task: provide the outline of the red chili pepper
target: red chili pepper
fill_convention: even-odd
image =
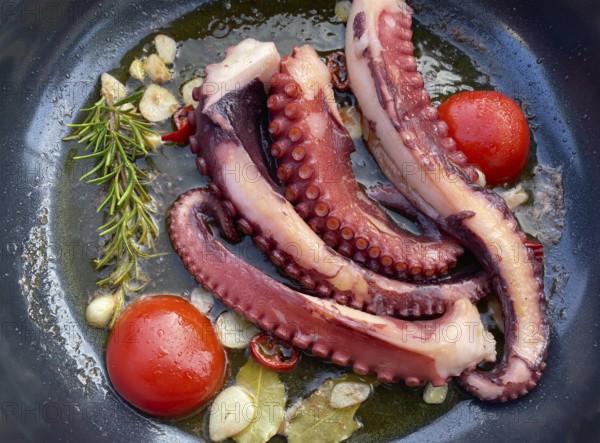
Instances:
[[[160,138],[164,141],[168,141],[173,142],[179,144],[187,144],[190,136],[193,135],[193,130],[186,118],[181,125],[180,129],[170,133],[164,135]]]
[[[194,110],[192,104],[187,106],[179,109],[173,115],[173,121],[177,129],[176,131],[164,135],[160,138],[164,141],[168,141],[173,142],[179,144],[187,144],[189,138],[193,133],[193,128],[189,124],[187,116],[189,111],[190,112]]]
[[[255,360],[260,364],[270,369],[281,372],[285,372],[293,370],[298,363],[300,355],[298,349],[273,337],[267,333],[261,333],[252,338],[250,345],[250,353]]]

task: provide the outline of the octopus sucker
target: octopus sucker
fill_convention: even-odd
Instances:
[[[411,41],[397,32],[398,27],[406,27],[412,21],[412,9],[402,0],[355,0],[352,5],[346,35],[346,61],[351,84],[361,86],[353,89],[370,130],[379,142],[370,146],[374,156],[383,172],[410,203],[469,248],[493,279],[495,293],[500,299],[504,315],[505,342],[503,358],[491,371],[471,370],[462,374],[458,380],[466,390],[483,400],[506,401],[524,394],[538,382],[544,364],[549,338],[549,327],[545,311],[545,299],[541,277],[541,266],[533,260],[524,235],[503,200],[494,193],[473,184],[473,175],[460,155],[451,155],[446,149],[454,146],[447,134],[447,126],[440,121],[424,88],[416,88],[412,73],[417,72],[414,56],[406,53],[406,45]],[[408,174],[402,165],[415,165],[415,173]]]
[[[377,250],[379,255],[390,256],[395,263],[410,264],[410,270],[403,269],[391,274],[396,278],[414,280],[433,279],[442,275],[438,270],[451,268],[462,251],[462,247],[448,235],[440,233],[437,227],[431,228],[424,234],[417,236],[401,229],[391,222],[378,204],[366,196],[355,179],[350,162],[350,155],[354,150],[352,139],[343,124],[336,105],[331,95],[332,75],[311,46],[295,47],[292,55],[283,58],[280,70],[273,78],[269,101],[270,119],[269,131],[274,138],[273,149],[279,165],[278,176],[286,186],[286,198],[298,208],[301,215],[318,234],[327,239],[327,243],[344,255],[372,269],[379,268],[379,264],[368,260],[365,251],[369,246]],[[335,242],[329,232],[341,230],[352,231],[356,238],[353,243]],[[326,222],[316,221],[315,217],[320,218],[327,217]],[[282,144],[291,147],[284,150]]]
[[[428,321],[409,322],[386,316],[375,316],[338,305],[332,301],[315,298],[293,290],[267,276],[233,254],[212,235],[206,219],[213,215],[222,231],[233,222],[221,216],[225,213],[216,196],[209,190],[204,188],[191,190],[179,197],[170,210],[168,224],[172,245],[188,268],[190,263],[195,263],[193,276],[226,305],[237,310],[261,327],[269,330],[282,339],[291,341],[294,345],[320,356],[331,358],[336,364],[351,366],[359,373],[376,375],[387,381],[412,380],[418,379],[440,384],[483,361],[495,359],[494,342],[484,330],[475,307],[465,299],[457,300],[440,319]],[[467,333],[461,340],[445,340],[442,333],[450,325],[459,325],[475,332],[475,340],[469,340]],[[244,291],[240,291],[240,280],[244,280]]]

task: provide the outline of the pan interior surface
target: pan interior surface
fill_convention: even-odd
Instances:
[[[90,2],[18,2],[0,10],[0,79],[3,194],[2,284],[4,305],[0,312],[0,441],[198,441],[179,427],[140,415],[120,399],[107,381],[103,356],[106,333],[86,326],[83,312],[96,277],[89,263],[98,251],[95,231],[87,237],[73,235],[80,225],[100,220],[93,205],[76,202],[85,185],[78,182],[82,167],[73,161],[73,145],[61,142],[79,109],[98,92],[98,74],[116,69],[134,47],[146,45],[150,32],[163,31],[191,39],[193,31],[176,31],[176,19],[190,13],[202,18],[203,11],[218,11],[205,21],[216,29],[215,43],[199,55],[198,66],[220,58],[226,41],[244,30],[234,30],[231,36],[217,34],[228,12],[225,3],[222,9],[186,1],[119,2],[114,4]],[[600,294],[599,260],[600,236],[594,226],[600,214],[598,132],[593,126],[600,116],[597,78],[600,73],[600,15],[594,1],[554,2],[512,1],[437,2],[412,0],[419,25],[456,47],[489,76],[489,85],[511,96],[521,98],[532,119],[539,163],[562,171],[567,220],[559,243],[546,249],[545,279],[552,333],[546,372],[539,387],[522,399],[501,406],[463,400],[430,424],[402,437],[404,441],[505,441],[509,439],[546,442],[549,435],[560,441],[593,441],[600,431],[600,386],[594,380],[600,373],[598,354],[600,314],[597,305]],[[257,10],[300,9],[309,17],[317,3],[292,1],[276,3],[259,0],[254,3]],[[156,264],[185,277],[174,256]],[[295,43],[282,37],[284,50],[315,36],[305,35]],[[176,153],[187,158],[191,167],[181,174],[196,174],[188,151]],[[165,194],[182,192],[176,182]],[[398,411],[398,419],[412,411]],[[75,204],[81,211],[75,215],[72,210]]]

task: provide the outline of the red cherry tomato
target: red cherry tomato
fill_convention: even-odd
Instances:
[[[466,156],[470,163],[480,168],[485,175],[487,182],[491,185],[497,185],[514,180],[521,174],[528,160],[530,145],[530,134],[526,119],[520,107],[511,99],[503,94],[493,91],[474,91],[458,93],[442,103],[438,109],[441,118],[448,124],[451,136],[456,140],[458,147]]]
[[[293,370],[296,366],[299,360],[299,351],[295,347],[285,343],[273,337],[267,333],[262,333],[254,336],[250,343],[250,353],[255,360],[260,364],[270,369],[281,372],[285,372]]]
[[[153,296],[134,302],[125,309],[116,323],[109,338],[106,353],[108,375],[117,392],[127,401],[140,410],[154,416],[168,418],[181,418],[194,412],[216,393],[224,381],[226,366],[226,355],[209,320],[184,299],[174,296]]]

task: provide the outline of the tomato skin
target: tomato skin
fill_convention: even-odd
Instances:
[[[108,341],[106,356],[108,375],[117,392],[128,402],[145,413],[162,418],[180,418],[192,414],[218,391],[224,381],[226,369],[226,355],[209,320],[187,301],[177,296],[152,296],[131,303],[123,312],[114,326]]]
[[[291,345],[285,343],[265,332],[254,336],[250,343],[250,353],[255,360],[264,367],[280,372],[288,372],[292,370],[297,366],[299,359],[299,352],[297,348]]]
[[[438,107],[439,115],[449,125],[449,134],[456,140],[458,148],[465,154],[469,162],[482,170],[486,177],[487,184],[497,185],[514,180],[521,174],[528,160],[530,147],[530,134],[526,118],[518,104],[504,94],[493,91],[468,91],[456,94],[445,101]]]

